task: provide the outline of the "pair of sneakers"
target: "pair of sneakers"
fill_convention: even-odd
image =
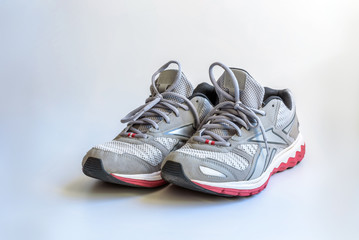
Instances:
[[[295,103],[289,90],[277,90],[261,86],[249,73],[242,69],[228,67],[221,63],[213,63],[209,69],[209,76],[213,86],[203,82],[194,89],[183,73],[178,62],[170,61],[152,75],[151,96],[146,99],[145,104],[135,109],[122,119],[121,123],[127,123],[127,127],[112,141],[94,147],[84,156],[82,164],[84,174],[88,176],[108,182],[135,187],[158,187],[168,182],[189,189],[222,196],[248,196],[258,193],[265,188],[272,174],[294,166],[303,159],[305,152],[305,143],[300,133]],[[225,70],[217,81],[214,76],[213,69],[217,66]],[[177,65],[177,69],[168,69],[171,64]]]

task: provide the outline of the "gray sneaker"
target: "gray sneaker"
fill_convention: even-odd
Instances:
[[[258,193],[265,188],[272,174],[294,166],[303,159],[305,152],[305,143],[299,131],[299,125],[293,96],[289,90],[276,90],[263,87],[257,82],[244,70],[235,68],[229,68],[220,63],[214,63],[209,68],[210,77],[219,97],[219,102],[204,120],[200,129],[184,146],[168,155],[163,163],[162,176],[167,181],[179,186],[207,193],[224,196],[248,196]],[[213,75],[213,66],[221,66],[224,70],[224,74],[216,81]]]
[[[127,127],[112,141],[93,147],[85,156],[82,162],[83,172],[88,176],[108,182],[131,186],[146,187],[154,187],[166,184],[160,174],[160,167],[163,160],[170,152],[182,146],[189,139],[199,126],[200,122],[213,107],[212,102],[216,102],[216,92],[213,86],[205,83],[200,84],[195,90],[182,72],[179,62],[170,61],[159,69],[152,77],[152,84],[150,88],[151,94],[144,105],[137,108],[128,114],[121,122],[127,123]],[[171,69],[166,70],[170,64],[177,64],[178,70]]]

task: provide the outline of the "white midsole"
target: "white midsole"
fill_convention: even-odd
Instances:
[[[281,163],[286,163],[290,157],[295,157],[297,151],[301,151],[301,146],[304,145],[304,140],[300,132],[297,138],[290,146],[279,153],[275,156],[265,172],[258,178],[246,181],[224,182],[211,182],[196,180],[190,180],[197,183],[215,187],[223,188],[242,189],[254,189],[263,185],[269,178],[271,173],[274,169],[279,167]]]
[[[158,180],[162,180],[161,173],[161,171],[156,172],[147,174],[125,174],[111,173],[114,175],[120,177],[134,179],[141,180],[154,181]]]

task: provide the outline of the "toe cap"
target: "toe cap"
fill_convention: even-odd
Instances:
[[[83,166],[89,158],[94,158],[101,159],[104,167],[105,171],[109,173],[132,174],[139,174],[150,173],[155,171],[159,171],[160,168],[160,164],[153,166],[147,162],[135,156],[126,153],[120,154],[95,148],[93,148],[84,156],[82,163]]]
[[[222,182],[235,181],[239,181],[243,179],[247,175],[247,171],[240,171],[230,166],[216,160],[208,158],[201,158],[195,157],[190,155],[175,151],[168,155],[163,162],[162,167],[169,161],[180,163],[183,169],[184,174],[190,179],[205,181],[215,181]],[[210,174],[211,170],[213,170],[212,173],[217,172],[222,174]],[[210,171],[203,171],[204,168],[205,168]]]

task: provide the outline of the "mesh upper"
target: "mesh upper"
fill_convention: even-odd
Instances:
[[[128,154],[139,158],[147,162],[153,166],[157,166],[160,162],[161,163],[164,157],[160,149],[156,147],[146,143],[138,144],[123,142],[120,140],[115,140],[93,147],[97,149],[110,152],[118,154]],[[182,72],[181,76],[172,92],[174,92],[182,95],[188,97],[192,94],[193,88]],[[157,137],[153,140],[163,145],[170,152],[179,141],[178,139],[162,137]],[[166,73],[165,72],[161,73],[156,82],[160,81],[164,81],[167,83],[172,81],[171,74]],[[153,125],[147,124],[142,124],[136,126],[140,131],[145,132]],[[152,117],[147,117],[157,122],[161,121],[163,117],[157,116]],[[172,97],[171,100],[182,103],[184,101],[180,98]],[[167,109],[165,109],[158,107],[152,109],[156,109],[167,113],[171,112]],[[154,96],[154,92],[151,86],[151,92]]]
[[[191,144],[186,143],[183,147],[176,151],[176,152],[180,152],[186,154],[199,158],[203,159],[207,158],[219,161],[239,170],[243,170],[247,168],[249,165],[249,161],[239,155],[236,154],[231,152],[225,153],[220,152],[208,151],[200,150],[192,148]]]
[[[124,154],[124,153],[135,156],[147,162],[153,166],[157,165],[162,161],[163,157],[161,151],[157,148],[151,145],[147,144],[133,144],[115,140],[93,147],[96,149],[111,152],[118,154]]]
[[[187,79],[183,73],[182,73],[180,78],[176,86],[172,92],[174,92],[187,97],[187,98],[192,95],[193,91],[193,87],[192,85]]]
[[[253,108],[258,109],[261,105],[262,104],[265,91],[263,87],[258,83],[249,75],[247,75],[247,78],[245,84],[245,88],[240,93],[240,97],[242,102],[249,107]]]
[[[245,152],[251,156],[254,156],[257,150],[258,146],[257,144],[241,144],[237,146],[237,148]]]
[[[157,137],[153,139],[157,142],[158,142],[163,145],[166,149],[170,151],[171,150],[173,149],[175,145],[179,142],[179,140],[174,138]]]
[[[191,83],[187,80],[186,76],[182,73],[180,78],[177,83],[175,88],[171,91],[187,97],[191,96],[193,92],[193,87]],[[151,94],[154,95],[155,93],[151,85],[150,91],[151,89]],[[156,80],[156,84],[157,82],[160,77]],[[162,72],[160,75],[161,77],[161,74],[163,74]]]
[[[242,103],[251,108],[253,108],[258,109],[261,105],[263,101],[265,91],[263,87],[248,74],[246,73],[246,78],[244,84],[244,89],[240,89],[240,99]],[[229,89],[225,86],[225,81],[232,81],[232,80],[228,78],[224,78],[224,73],[218,80],[218,85],[225,91],[229,93]],[[226,100],[221,96],[219,96],[220,103],[221,102]],[[242,70],[234,69],[236,71],[240,71]]]
[[[288,109],[288,108],[281,100],[280,103],[278,114],[277,117],[276,126],[277,128],[281,128],[285,127],[289,120],[292,119],[292,118],[295,113],[294,107],[292,110]]]

